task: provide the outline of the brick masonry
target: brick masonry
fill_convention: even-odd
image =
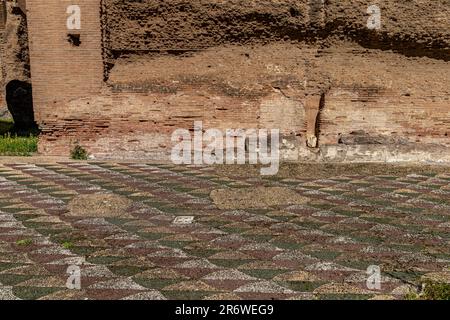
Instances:
[[[100,93],[102,85],[103,73],[103,65],[101,51],[101,41],[100,8],[99,1],[85,0],[78,1],[66,0],[50,0],[45,2],[37,0],[27,0],[27,11],[32,79],[36,118],[39,123],[46,120],[42,115],[49,110],[57,111],[57,104],[66,102],[70,100]],[[82,21],[81,30],[67,30],[66,23],[68,16],[66,12],[68,6],[77,3],[82,11]],[[69,34],[79,34],[81,42],[79,47],[72,45],[68,40]]]
[[[450,161],[450,121],[449,110],[450,56],[446,47],[449,41],[448,22],[442,20],[448,9],[441,0],[429,5],[426,17],[430,22],[419,29],[423,19],[408,26],[399,12],[396,24],[391,18],[398,8],[410,16],[422,4],[416,1],[412,4],[380,4],[387,15],[385,30],[375,34],[364,31],[367,18],[363,1],[353,1],[354,7],[332,1],[327,8],[318,7],[319,12],[311,15],[306,1],[286,1],[282,3],[266,0],[268,6],[230,3],[236,10],[220,9],[204,21],[203,28],[182,23],[187,19],[177,0],[171,6],[155,1],[147,0],[142,3],[92,0],[52,0],[46,1],[28,0],[26,4],[30,46],[31,70],[36,118],[41,127],[40,151],[45,154],[66,155],[75,143],[81,144],[96,158],[130,158],[167,159],[171,144],[171,133],[178,128],[192,128],[194,120],[203,120],[205,127],[226,128],[280,128],[283,134],[283,153],[287,160],[342,161]],[[68,40],[66,7],[77,3],[82,9],[81,46],[73,46]],[[186,9],[193,17],[205,16],[196,0]],[[229,12],[242,12],[242,16],[231,16],[242,25],[233,29]],[[244,21],[250,12],[269,21]],[[325,39],[314,28],[323,30],[335,36]],[[214,29],[214,20],[222,30]],[[340,25],[342,18],[350,23]]]

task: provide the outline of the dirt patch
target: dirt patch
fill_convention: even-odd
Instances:
[[[255,188],[229,189],[218,189],[211,192],[210,196],[215,204],[220,209],[239,209],[262,208],[266,208],[272,206],[298,204],[305,204],[310,200],[289,189],[282,187],[257,187]]]
[[[81,195],[77,196],[70,201],[68,205],[69,213],[65,214],[69,216],[86,217],[128,217],[127,209],[130,207],[133,202],[127,198],[122,196],[111,194],[91,194],[87,195]]]
[[[278,178],[295,178],[299,179],[306,178],[312,178],[316,179],[333,177],[347,175],[386,175],[405,176],[411,174],[440,174],[449,172],[449,166],[412,164],[396,164],[374,163],[285,163],[280,166],[280,170],[276,176]],[[251,165],[236,165],[232,166],[226,165],[215,166],[215,173],[221,176],[244,177],[260,177],[260,167]]]

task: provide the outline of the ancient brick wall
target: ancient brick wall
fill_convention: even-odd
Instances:
[[[447,0],[427,1],[324,1],[260,1],[154,0],[132,1],[106,0],[76,1],[87,15],[82,14],[81,46],[75,48],[68,43],[65,25],[67,1],[42,2],[29,0],[27,4],[31,43],[32,73],[36,109],[42,130],[40,150],[48,154],[65,154],[77,140],[95,157],[164,158],[170,152],[172,131],[178,128],[192,128],[194,120],[202,120],[207,128],[281,128],[286,154],[290,160],[382,161],[425,160],[450,161],[450,120],[449,111],[450,81],[449,25],[450,7]],[[376,3],[382,9],[382,29],[376,32],[367,28],[367,6]],[[44,25],[48,11],[59,18]]]
[[[99,94],[102,86],[103,74],[103,65],[101,48],[100,0],[48,0],[44,1],[36,0],[27,0],[27,15],[29,34],[31,68],[33,91],[33,98],[35,106],[36,119],[45,126],[46,119],[44,115],[49,109],[58,115],[57,103],[87,96],[91,94]],[[66,22],[68,17],[67,7],[75,4],[80,5],[82,21],[80,30],[68,30]],[[69,40],[69,34],[75,34],[79,36],[81,42],[79,46],[73,45]]]

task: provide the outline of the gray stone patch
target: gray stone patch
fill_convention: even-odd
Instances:
[[[238,250],[243,251],[252,251],[256,250],[267,251],[281,251],[283,250],[269,243],[252,243],[243,246]]]
[[[212,273],[204,277],[203,278],[203,279],[208,280],[255,280],[257,279],[253,277],[237,270],[231,269],[227,270],[223,270],[215,272]]]
[[[105,277],[115,277],[114,273],[111,272],[106,266],[100,265],[94,265],[94,266],[81,269],[81,276],[84,277],[100,277],[98,278]]]
[[[356,242],[351,238],[343,236],[339,236],[337,237],[336,237],[327,241],[328,242],[336,244],[355,244]]]
[[[187,268],[192,269],[190,268],[207,269],[218,269],[218,267],[207,260],[205,259],[201,259],[199,260],[195,260],[187,261],[176,266],[178,268]]]
[[[132,279],[127,278],[125,279],[114,279],[97,283],[94,284],[88,287],[91,289],[106,289],[125,290],[146,290],[146,288],[142,286],[141,286],[132,280]]]
[[[369,276],[366,272],[359,272],[353,274],[349,276],[344,279],[344,282],[349,283],[363,283],[367,281]],[[400,283],[400,280],[393,278],[389,276],[381,275],[381,285],[383,285],[383,283]]]
[[[143,292],[132,295],[121,299],[122,300],[167,300],[160,292],[155,290],[150,290],[152,291]]]
[[[146,256],[151,257],[170,257],[183,258],[187,258],[188,256],[187,254],[180,249],[171,249],[167,248],[160,251],[154,253],[150,253]]]
[[[139,236],[131,234],[124,232],[120,233],[119,233],[103,238],[106,240],[137,240],[141,239]]]
[[[329,262],[320,262],[315,264],[314,264],[307,267],[305,269],[309,271],[344,271],[348,272],[353,271],[360,271],[357,269],[350,268],[333,263]]]
[[[22,300],[20,299],[14,295],[12,291],[12,287],[8,287],[2,286],[0,283],[0,300]]]
[[[81,265],[86,264],[85,258],[84,257],[80,257],[74,256],[75,257],[70,257],[62,259],[59,259],[55,261],[50,262],[47,264],[54,265]]]
[[[283,287],[271,281],[264,281],[262,282],[258,282],[245,285],[240,287],[233,292],[237,292],[244,293],[242,292],[264,293],[273,293],[290,294],[295,292],[291,290]]]
[[[73,255],[70,251],[61,247],[46,247],[33,251],[33,254],[37,254],[54,255],[65,255],[69,256]]]
[[[313,217],[344,217],[346,216],[342,215],[336,213],[332,211],[323,210],[312,214]]]
[[[150,240],[146,241],[142,241],[133,243],[126,246],[126,248],[140,248],[144,249],[149,248],[158,248],[162,249],[163,248],[159,245],[157,241],[153,241]]]
[[[173,224],[178,225],[188,225],[193,223],[194,221],[194,216],[178,216],[173,220]]]
[[[222,244],[238,242],[253,242],[255,241],[250,241],[241,236],[237,234],[232,234],[221,237],[219,237],[215,239],[212,241],[213,243]]]
[[[284,223],[280,223],[272,224],[269,229],[274,230],[295,230],[300,230],[305,228],[293,223],[286,222]]]
[[[307,260],[312,262],[314,261],[318,261],[320,260],[316,258],[309,255],[307,255],[302,252],[298,250],[291,250],[284,252],[277,255],[272,259],[281,261],[285,260],[292,261],[303,261]]]

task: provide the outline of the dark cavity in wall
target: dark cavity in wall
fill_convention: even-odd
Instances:
[[[322,93],[319,105],[319,111],[316,120],[316,125],[315,130],[316,136],[318,140],[318,146],[320,146],[321,140],[320,142],[321,132],[321,126],[323,119],[323,112],[325,108],[326,102],[326,93]]]
[[[68,38],[67,39],[70,44],[77,47],[81,45],[81,38],[80,34],[70,34],[72,33],[68,34]]]
[[[16,80],[11,80],[6,86],[6,100],[8,108],[14,120],[14,127],[16,131],[21,132],[31,132],[37,128],[34,117],[33,103],[32,96],[32,88],[30,83],[22,81]]]

